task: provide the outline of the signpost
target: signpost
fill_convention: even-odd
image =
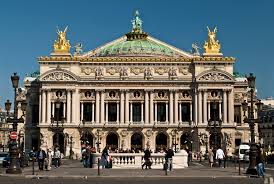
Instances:
[[[10,139],[15,140],[17,139],[17,132],[13,131],[11,132],[10,133]]]

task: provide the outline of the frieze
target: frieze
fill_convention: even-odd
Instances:
[[[153,68],[149,67],[145,69],[144,72],[144,78],[148,80],[153,78]]]
[[[198,81],[231,81],[231,78],[230,78],[226,75],[220,72],[210,72],[212,73],[208,73],[199,78]]]
[[[155,68],[155,73],[160,74],[158,75],[163,75],[163,74],[168,72],[168,68],[164,67],[158,67],[160,68]]]
[[[40,80],[42,81],[77,81],[77,79],[71,75],[62,71],[56,71],[51,73],[50,73],[45,76]]]
[[[110,73],[108,74],[113,75],[119,72],[119,68],[113,67],[108,68],[106,69],[106,73]]]
[[[121,79],[127,79],[129,75],[128,68],[126,67],[122,67],[120,70],[120,75]]]
[[[95,72],[94,68],[86,67],[82,68],[81,67],[81,72],[85,74],[86,75],[90,75],[90,74]]]
[[[145,71],[144,67],[133,67],[135,68],[131,68],[130,71],[130,72],[136,74],[134,75],[139,75],[139,74],[144,72]]]
[[[183,74],[183,75],[187,75],[191,72],[190,71],[189,67],[180,67],[179,70],[179,72]]]
[[[179,99],[182,100],[192,100],[192,97],[190,91],[183,91],[179,93]]]
[[[169,75],[170,79],[174,79],[172,80],[177,79],[177,68],[173,67],[171,67],[169,71]]]
[[[96,67],[95,73],[95,77],[96,79],[100,79],[104,78],[104,68],[102,67],[98,67],[97,69]]]

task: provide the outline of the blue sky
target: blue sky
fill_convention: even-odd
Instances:
[[[232,56],[238,58],[234,69],[242,74],[255,73],[259,97],[274,96],[274,62],[272,56],[274,49],[274,0],[231,0],[227,1],[213,0],[104,0],[97,1],[85,0],[48,0],[44,1],[32,0],[2,0],[0,4],[0,52],[1,56],[0,63],[0,107],[8,99],[12,99],[13,94],[10,79],[10,75],[14,72],[18,72],[22,80],[26,73],[31,73],[38,70],[37,57],[49,55],[52,50],[52,45],[56,37],[56,26],[63,29],[67,24],[69,28],[67,35],[72,45],[78,42],[83,42],[84,51],[91,50],[107,42],[117,38],[130,31],[131,27],[130,21],[137,8],[143,21],[143,29],[152,36],[186,51],[191,50],[191,45],[194,41],[201,46],[207,38],[206,25],[211,27],[218,26],[217,38],[222,43],[222,51],[225,56]]]

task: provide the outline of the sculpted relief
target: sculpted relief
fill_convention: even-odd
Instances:
[[[76,81],[76,79],[72,76],[69,74],[62,71],[58,71],[50,73],[49,74],[41,78],[43,79],[40,80],[45,81]]]
[[[197,80],[199,81],[231,81],[232,79],[228,76],[221,72],[211,72],[209,73],[208,73],[202,76]]]

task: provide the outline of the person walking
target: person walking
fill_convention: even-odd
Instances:
[[[165,157],[167,165],[167,169],[166,167],[167,171],[169,169],[171,172],[173,168],[172,165],[172,159],[174,155],[174,153],[172,149],[170,148],[169,148],[166,153]]]
[[[216,159],[218,160],[219,166],[220,168],[222,164],[222,160],[223,160],[225,156],[223,151],[220,147],[216,152]]]
[[[209,166],[212,167],[213,166],[214,158],[214,154],[212,150],[213,149],[209,149],[208,154],[209,162]]]
[[[102,168],[107,168],[108,166],[108,160],[107,162],[109,154],[109,153],[107,148],[105,147],[102,153],[101,158],[101,162]]]
[[[265,171],[264,164],[265,160],[263,150],[262,148],[258,147],[258,153],[256,157],[256,164],[257,172],[259,177],[264,177],[265,175]]]
[[[39,169],[39,170],[43,170],[45,158],[46,158],[46,152],[41,148],[40,147],[37,153],[37,158]]]
[[[51,170],[52,160],[52,155],[53,157],[52,150],[50,149],[51,148],[47,149],[47,153],[46,164],[47,162],[46,166],[46,170],[49,171]]]
[[[60,165],[61,157],[61,153],[59,149],[58,148],[57,146],[55,149],[54,156],[53,154],[55,168],[58,168]]]
[[[144,152],[144,163],[142,164],[142,168],[143,170],[144,166],[146,166],[145,169],[149,168],[150,170],[151,168],[151,160],[150,162],[151,153],[149,149],[146,149]]]

